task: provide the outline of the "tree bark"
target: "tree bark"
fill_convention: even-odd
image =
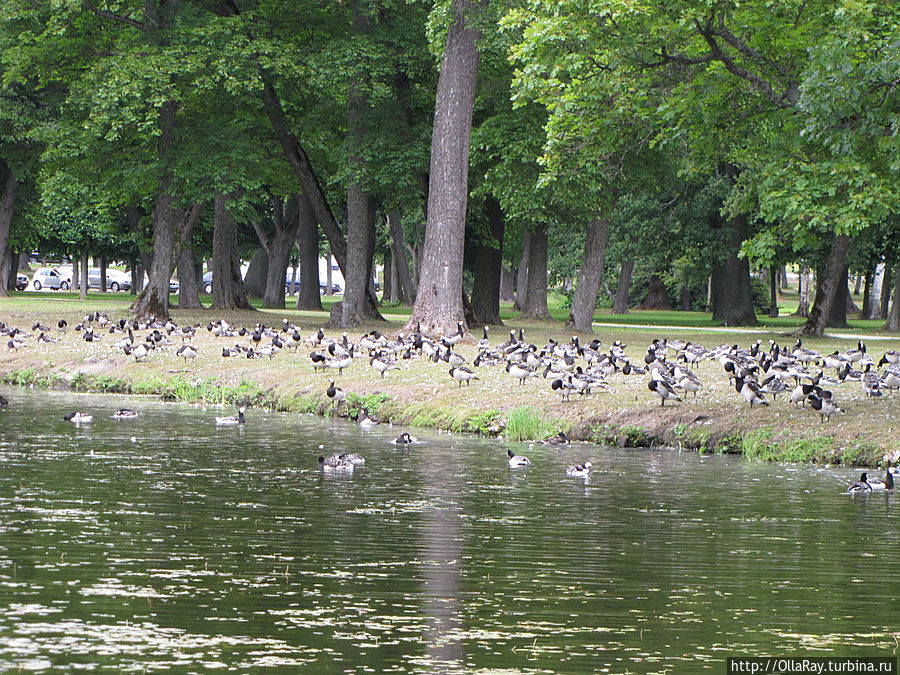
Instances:
[[[821,336],[832,311],[842,279],[846,283],[845,275],[847,257],[849,249],[850,236],[838,233],[834,237],[824,273],[817,278],[817,285],[814,303],[807,320],[800,330],[803,335]]]
[[[498,200],[493,197],[487,197],[485,204],[490,230],[488,237],[482,237],[477,248],[474,265],[474,280],[471,301],[473,317],[477,325],[503,325],[499,313],[501,271],[503,259],[502,250],[505,226],[505,217]]]
[[[886,318],[888,315],[888,311],[891,294],[891,281],[895,263],[896,261],[886,258],[882,278],[882,284],[879,302],[879,316],[874,318]],[[897,265],[897,271],[900,272],[900,265]]]
[[[388,246],[383,250],[384,258],[384,266],[383,271],[384,279],[384,283],[382,287],[382,302],[394,302],[394,297],[396,294],[395,283],[396,271],[393,265],[391,248]]]
[[[634,256],[630,256],[622,263],[616,291],[612,304],[612,314],[625,314],[629,313],[628,306],[628,301],[635,262]]]
[[[346,279],[346,263],[347,243],[312,166],[310,159],[294,133],[290,131],[288,121],[279,98],[270,77],[265,71],[261,69],[260,74],[263,86],[260,92],[267,115],[284,152],[285,158],[291,166],[300,183],[303,193],[307,197],[318,222],[330,244],[332,254]],[[370,311],[377,313],[377,298],[367,289],[366,293]]]
[[[80,280],[79,287],[79,300],[87,300],[88,280],[89,254],[88,245],[86,242],[81,250],[80,257],[79,276]]]
[[[212,271],[213,309],[253,309],[247,298],[243,285],[237,248],[237,228],[227,207],[227,199],[225,194],[218,190],[215,197],[215,215],[213,245],[213,266]]]
[[[99,266],[100,278],[99,276],[100,292],[105,294],[107,291],[106,275],[107,271],[107,261],[105,255],[100,255],[98,260]]]
[[[204,308],[199,298],[198,278],[196,272],[196,263],[192,245],[190,241],[182,243],[177,262],[177,270],[179,290],[178,295],[178,308],[183,309],[197,309]]]
[[[648,294],[641,306],[642,309],[663,310],[671,310],[672,306],[669,300],[666,289],[664,284],[658,275],[654,273],[649,277],[648,286]]]
[[[862,306],[860,314],[860,319],[867,319],[870,311],[872,294],[872,282],[875,275],[875,268],[873,264],[867,271],[865,275],[865,281],[863,289],[863,293]]]
[[[528,263],[530,255],[531,233],[527,228],[522,234],[521,241],[521,252],[519,264],[516,275],[516,297],[514,302],[513,309],[517,311],[523,311],[527,302],[528,276]]]
[[[574,326],[577,331],[587,333],[592,333],[592,322],[605,267],[605,252],[609,228],[609,221],[598,213],[587,225],[585,244],[581,268],[569,316],[565,324]]]
[[[396,271],[399,283],[396,290],[399,301],[407,305],[412,305],[415,301],[417,289],[411,273],[406,253],[407,250],[404,241],[401,213],[398,207],[388,212],[388,222],[392,255],[392,263]]]
[[[547,275],[548,253],[548,227],[546,223],[541,223],[532,231],[528,264],[528,278],[526,304],[521,317],[526,318],[546,320],[550,319],[547,303]]]
[[[798,308],[794,315],[805,318],[809,316],[809,269],[805,266],[801,268],[798,280],[798,293],[799,299]]]
[[[299,212],[298,197],[294,195],[288,199],[284,206],[280,197],[272,196],[274,233],[270,239],[257,224],[253,224],[267,257],[265,288],[263,296],[263,308],[284,308],[287,270],[299,227]]]
[[[515,302],[515,290],[514,286],[515,282],[515,276],[508,266],[509,265],[503,265],[501,269],[500,294],[500,298],[501,302]]]
[[[80,275],[79,271],[80,265],[80,258],[73,253],[72,256],[72,274],[69,280],[70,284],[70,290],[75,291],[80,290]]]
[[[248,264],[246,272],[243,276],[244,291],[248,298],[253,298],[260,299],[264,296],[268,271],[268,255],[266,250],[261,246],[256,248]]]
[[[778,272],[777,268],[774,266],[769,269],[770,301],[770,306],[768,316],[773,318],[778,317],[779,313],[777,295],[777,278]]]
[[[7,166],[4,162],[0,161],[0,166],[5,172],[3,192],[0,196],[0,271],[5,275],[10,268],[9,234],[14,211],[16,194],[20,183],[11,168]],[[0,296],[5,297],[9,295],[7,283],[0,283]]]
[[[741,259],[738,255],[742,242],[747,239],[748,228],[746,214],[740,214],[731,219],[732,240],[728,257],[724,264],[716,262],[712,266],[713,286],[713,319],[727,326],[751,326],[757,323],[752,297],[749,261],[745,258]]]
[[[358,183],[352,180],[348,188],[347,217],[348,215],[347,260],[344,276],[345,283],[341,311],[341,328],[358,326],[364,319],[383,319],[376,308],[374,314],[368,311],[366,300],[366,293],[371,281],[375,234],[374,230],[375,208],[374,198],[362,190]]]
[[[457,322],[465,322],[462,295],[463,256],[468,188],[469,150],[475,90],[479,60],[477,44],[481,32],[473,25],[483,4],[462,0],[452,0],[453,18],[448,31],[437,88],[430,163],[427,222],[421,274],[416,301],[406,329],[412,331],[420,324],[426,333],[436,334],[451,333],[457,328]]]
[[[893,302],[884,329],[889,331],[896,332],[900,331],[900,265],[898,265],[894,277]],[[890,286],[886,279],[885,285]]]
[[[313,209],[304,192],[296,196],[298,207],[298,233],[297,237],[299,251],[298,266],[300,270],[300,281],[297,299],[296,308],[300,310],[322,310],[319,281],[319,241],[318,226]],[[330,270],[331,262],[329,254],[328,259],[328,267]],[[330,287],[330,273],[328,281]]]

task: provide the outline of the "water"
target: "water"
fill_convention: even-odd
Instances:
[[[407,449],[388,443],[403,429],[360,430],[356,425],[252,410],[245,429],[215,426],[217,410],[146,401],[127,402],[142,413],[135,421],[109,418],[123,399],[5,389],[12,405],[0,411],[0,670],[61,671],[91,668],[120,671],[267,670],[330,672],[670,672],[723,671],[726,655],[891,655],[897,647],[900,610],[892,596],[900,560],[897,495],[848,496],[842,493],[853,470],[763,464],[670,450],[626,451],[581,444],[562,449],[416,431],[422,443]],[[367,465],[352,476],[322,476],[316,468],[316,456],[342,450],[364,453]],[[590,480],[565,478],[565,465],[592,458],[596,472]],[[526,470],[508,470],[505,459],[508,446],[533,459]],[[76,427],[60,418],[75,408],[94,412],[94,423]]]

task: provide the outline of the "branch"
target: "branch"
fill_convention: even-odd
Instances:
[[[150,29],[150,25],[139,22],[129,17],[117,14],[108,10],[101,9],[95,6],[88,0],[83,0],[82,4],[82,8],[92,12],[100,17],[124,24],[142,31],[146,31]]]
[[[256,233],[261,246],[265,251],[268,256],[269,252],[269,244],[268,237],[263,230],[261,226],[256,220],[252,220],[251,223]]]

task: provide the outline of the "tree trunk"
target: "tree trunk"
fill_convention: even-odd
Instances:
[[[396,289],[399,301],[407,305],[411,305],[415,302],[416,292],[416,285],[413,279],[407,259],[403,233],[401,214],[399,208],[394,208],[388,214],[388,222],[393,265],[396,270],[399,283]]]
[[[781,288],[785,290],[789,289],[789,284],[788,282],[786,266],[782,265],[780,269],[780,278]]]
[[[680,309],[683,311],[691,311],[691,298],[690,289],[688,285],[683,283],[681,287],[680,296]]]
[[[148,271],[148,284],[134,302],[132,308],[140,320],[154,317],[161,319],[168,318],[169,287],[175,244],[175,224],[176,216],[172,197],[169,193],[174,177],[170,171],[164,175],[160,181],[151,216],[153,229],[153,259]],[[164,160],[174,141],[177,103],[173,101],[167,101],[161,106],[159,123],[161,134],[158,144],[160,157]]]
[[[80,275],[79,294],[79,300],[87,300],[88,280],[89,255],[88,244],[85,244],[81,250],[80,259],[80,266],[79,271]]]
[[[642,309],[661,310],[670,311],[672,307],[664,284],[658,275],[654,273],[649,277],[648,288],[648,294],[641,306]]]
[[[727,326],[751,326],[757,323],[752,297],[749,260],[737,257],[742,243],[747,237],[748,228],[746,215],[740,214],[731,219],[732,237],[729,255],[725,263],[714,263],[712,268],[713,284],[713,319]]]
[[[298,231],[297,240],[299,252],[298,265],[300,272],[300,281],[296,306],[297,310],[322,310],[319,281],[319,243],[318,224],[310,202],[304,193],[297,195],[298,213]],[[329,254],[328,259],[328,269],[330,270],[331,262]],[[329,272],[328,277],[328,283],[330,288],[331,281]]]
[[[248,298],[253,298],[260,299],[264,296],[268,271],[268,256],[263,247],[256,247],[243,277],[244,292]]]
[[[515,302],[515,290],[514,286],[515,282],[515,276],[507,265],[503,265],[501,269],[500,294],[500,298],[501,302]]]
[[[628,301],[633,272],[635,264],[635,257],[629,256],[622,264],[617,285],[617,289],[612,304],[612,314],[625,314],[629,313],[628,306]]]
[[[260,93],[270,122],[281,145],[286,159],[293,169],[317,219],[328,240],[334,257],[345,278],[347,274],[346,263],[347,243],[342,233],[325,194],[313,169],[310,159],[294,133],[289,128],[289,124],[271,79],[265,71],[261,70],[260,75],[263,85]],[[367,301],[370,306],[368,311],[377,313],[377,298],[367,289]]]
[[[474,264],[474,280],[471,301],[473,317],[477,325],[503,325],[499,313],[501,271],[503,259],[502,250],[505,226],[505,217],[498,200],[493,197],[487,197],[485,204],[490,229],[488,237],[482,236],[477,249]]]
[[[522,232],[521,243],[521,252],[519,264],[516,275],[516,296],[513,309],[517,311],[524,311],[527,301],[528,277],[528,263],[530,255],[531,233],[528,229]]]
[[[835,296],[826,323],[826,327],[847,328],[847,322],[846,318],[849,310],[849,305],[853,303],[850,297],[848,285],[849,277],[846,265],[839,276],[835,290]],[[823,274],[817,274],[817,277],[821,278]]]
[[[0,159],[0,168],[4,169],[5,173],[4,187],[0,199],[0,270],[5,274],[10,267],[9,233],[14,212],[16,194],[20,183],[10,168]],[[9,295],[7,284],[0,284],[0,296],[5,297]]]
[[[769,269],[770,301],[770,306],[768,316],[773,318],[778,317],[779,313],[777,295],[777,268],[774,266]]]
[[[70,284],[70,288],[72,291],[76,291],[80,289],[80,276],[79,272],[80,262],[79,258],[73,253],[72,256],[72,274],[69,280]]]
[[[262,307],[284,309],[287,271],[299,227],[299,210],[298,199],[296,194],[287,200],[287,205],[283,206],[281,197],[272,196],[274,234],[270,240],[258,225],[254,225],[261,243],[267,255],[265,287]]]
[[[608,220],[598,214],[587,225],[585,244],[581,268],[569,316],[566,321],[566,325],[573,325],[578,332],[592,333],[592,323],[598,295],[603,277],[605,264],[605,250],[608,236],[609,224]]]
[[[344,271],[345,284],[341,310],[341,327],[345,328],[357,326],[366,318],[382,319],[376,308],[374,317],[367,311],[366,292],[371,280],[371,269],[374,250],[374,237],[375,202],[373,197],[363,191],[358,183],[352,179],[348,188],[347,217],[347,262]]]
[[[237,248],[237,228],[227,207],[225,194],[218,190],[215,197],[215,216],[213,242],[213,264],[212,271],[213,309],[253,309],[247,298],[243,285]]]
[[[893,302],[884,329],[889,331],[896,332],[900,331],[900,265],[898,265],[894,277]],[[890,286],[886,278],[885,285]]]
[[[7,271],[5,284],[0,283],[0,285],[5,286],[7,292],[14,290],[17,276],[20,267],[22,255],[21,256],[10,251],[8,256],[9,260],[9,266]],[[0,267],[0,281],[2,281],[2,267]]]
[[[394,302],[394,297],[396,293],[395,283],[396,271],[393,264],[391,247],[389,246],[383,249],[384,259],[384,270],[383,268],[384,283],[382,287],[382,302]]]
[[[526,318],[546,320],[550,319],[547,303],[547,274],[548,252],[548,227],[546,223],[541,223],[532,231],[528,264],[528,279],[526,304],[521,317]]]
[[[326,296],[333,296],[334,291],[333,288],[333,284],[332,255],[330,251],[327,257],[326,276]]]
[[[183,309],[197,309],[204,308],[199,298],[198,278],[196,272],[196,263],[192,246],[190,242],[183,242],[177,262],[177,269],[179,290],[178,295],[178,308]]]
[[[805,318],[809,316],[809,269],[805,266],[801,268],[798,280],[798,293],[799,299],[798,308],[794,315]]]
[[[879,300],[879,316],[876,318],[886,318],[888,315],[888,311],[891,294],[891,284],[892,274],[894,270],[894,260],[886,259],[884,264],[884,268],[882,278],[882,285]],[[900,272],[900,265],[897,265],[897,271]]]
[[[873,265],[865,274],[865,281],[863,291],[862,307],[860,314],[860,319],[867,319],[871,307],[872,287],[872,282],[875,275],[875,269]]]
[[[106,281],[107,263],[106,256],[101,254],[98,258],[100,277],[99,275],[100,293],[107,293],[107,285]]]
[[[824,273],[817,278],[817,285],[814,303],[807,320],[800,330],[803,335],[821,336],[831,313],[842,279],[845,283],[846,263],[850,240],[848,235],[838,234],[834,237]]]
[[[478,29],[467,24],[476,22],[482,6],[465,0],[452,0],[453,19],[448,30],[438,83],[434,116],[428,197],[428,213],[421,275],[415,304],[406,329],[412,331],[420,324],[426,333],[437,334],[452,333],[457,327],[457,322],[465,322],[462,300],[462,276],[468,184],[469,147],[479,56],[476,44],[480,36]]]

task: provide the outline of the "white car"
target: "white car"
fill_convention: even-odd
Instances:
[[[34,290],[38,291],[44,288],[59,290],[68,290],[70,286],[70,279],[64,276],[58,268],[46,268],[40,268],[34,272],[31,283]]]

